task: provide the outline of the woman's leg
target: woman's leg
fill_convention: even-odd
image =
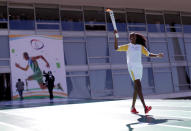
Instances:
[[[137,97],[137,88],[135,84],[134,85],[134,93],[133,97],[132,108],[136,107],[135,106],[136,101]]]
[[[137,92],[142,103],[145,109],[145,107],[146,107],[143,95],[142,90],[142,88],[141,83],[139,79],[138,79],[134,81],[134,83],[137,88]]]

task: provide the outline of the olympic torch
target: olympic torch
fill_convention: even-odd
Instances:
[[[117,32],[117,28],[114,15],[113,11],[110,9],[106,9],[106,13],[107,11],[110,15],[110,16],[114,30],[116,30]],[[119,36],[118,32],[116,34],[115,32],[116,38],[119,38]]]

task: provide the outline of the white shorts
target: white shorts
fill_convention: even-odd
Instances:
[[[138,65],[131,65],[129,66],[128,64],[128,70],[132,80],[134,81],[135,80],[140,79],[141,81],[142,77],[143,71],[143,66],[141,65],[136,66]]]

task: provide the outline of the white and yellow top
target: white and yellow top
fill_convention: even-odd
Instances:
[[[130,44],[126,44],[118,47],[117,51],[126,51],[127,64],[130,65],[142,66],[142,54],[146,55],[144,56],[149,56],[150,52],[143,46],[142,45],[129,43]]]

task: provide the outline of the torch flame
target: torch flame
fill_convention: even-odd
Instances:
[[[106,9],[106,13],[107,12],[113,11],[110,9]]]

